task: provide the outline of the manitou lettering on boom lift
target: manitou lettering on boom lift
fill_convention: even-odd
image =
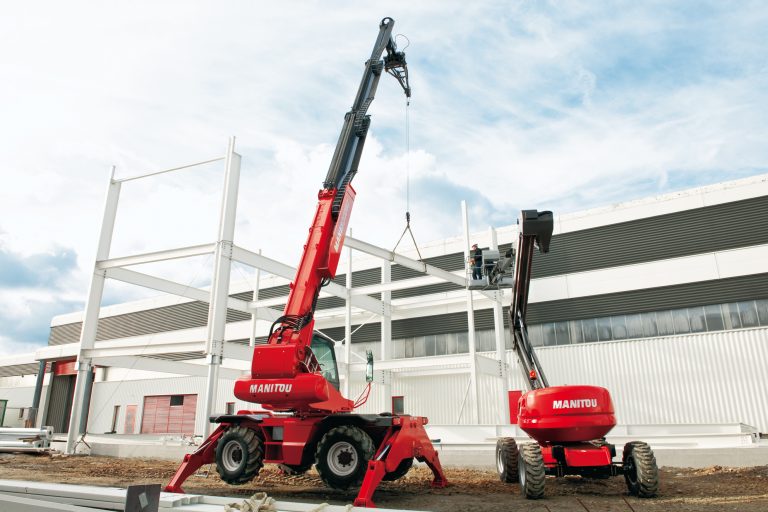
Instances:
[[[574,400],[554,400],[552,403],[552,408],[555,409],[591,408],[596,408],[598,405],[597,399],[576,399]]]
[[[415,459],[427,464],[434,473],[433,486],[442,487],[447,483],[436,452],[424,428],[428,418],[393,414],[354,414],[352,410],[365,403],[366,393],[356,403],[341,395],[333,340],[313,330],[315,309],[321,289],[335,277],[355,194],[351,182],[357,172],[370,122],[367,110],[373,99],[382,73],[388,73],[398,80],[407,97],[411,96],[405,54],[398,51],[392,35],[394,20],[384,17],[379,27],[379,34],[365,68],[352,108],[345,116],[341,133],[327,175],[319,192],[317,208],[283,313],[271,326],[267,343],[254,348],[250,374],[236,381],[234,395],[242,401],[260,403],[263,410],[221,415],[210,418],[219,425],[194,454],[187,455],[165,491],[182,493],[181,484],[200,467],[215,461],[217,471],[223,480],[231,484],[243,484],[252,480],[266,463],[278,464],[288,474],[301,474],[314,465],[323,481],[332,488],[345,489],[363,484],[353,505],[373,507],[372,495],[381,480],[395,480],[405,475]],[[366,377],[369,386],[374,377],[370,352]],[[283,194],[281,202],[293,195]]]

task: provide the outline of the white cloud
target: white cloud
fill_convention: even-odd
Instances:
[[[13,252],[26,256],[60,246],[77,251],[79,267],[55,298],[68,307],[85,296],[111,164],[122,177],[222,156],[228,136],[236,134],[243,164],[236,243],[295,265],[344,116],[351,102],[382,16],[392,16],[411,42],[407,50],[414,93],[411,109],[411,156],[405,160],[403,96],[392,77],[383,77],[372,109],[373,124],[355,186],[359,193],[351,223],[355,236],[386,246],[394,245],[404,226],[406,168],[410,168],[412,225],[420,242],[461,233],[458,199],[471,199],[472,229],[481,229],[522,207],[545,207],[560,211],[631,197],[639,180],[662,192],[671,175],[698,176],[705,171],[719,181],[749,169],[766,169],[768,79],[762,33],[768,15],[761,3],[745,3],[738,10],[694,4],[475,2],[394,2],[383,3],[307,2],[268,5],[247,2],[17,3],[6,7],[0,23],[0,69],[5,70],[0,93],[0,240]],[[113,254],[122,254],[204,242],[215,236],[222,167],[214,165],[124,186]],[[180,281],[203,280],[204,263],[166,265],[159,271]],[[139,293],[117,286],[110,300]]]

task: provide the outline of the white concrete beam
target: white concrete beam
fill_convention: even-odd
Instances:
[[[96,269],[105,269],[150,263],[175,259],[191,257],[209,254],[213,253],[215,249],[215,244],[205,244],[174,249],[134,255],[124,257],[100,260],[96,262]]]
[[[295,268],[264,256],[233,245],[232,259],[255,268],[259,268],[272,274],[290,280],[294,279],[296,272]],[[352,298],[352,305],[357,308],[363,309],[378,314],[382,313],[382,306],[380,301],[371,297],[365,296],[356,296]],[[332,282],[326,286],[321,290],[331,295],[342,298],[346,298],[347,292],[345,287]],[[258,302],[256,306],[269,303]]]
[[[191,376],[206,377],[208,373],[208,367],[204,365],[185,362],[166,360],[144,357],[122,356],[105,356],[92,359],[94,365],[112,367],[127,368],[180,375]],[[219,375],[223,378],[232,379],[237,379],[243,375],[243,371],[230,368],[221,367]]]

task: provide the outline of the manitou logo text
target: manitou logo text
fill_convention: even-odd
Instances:
[[[250,394],[265,393],[274,393],[278,392],[290,393],[292,388],[292,384],[279,384],[254,384],[250,386]]]
[[[552,406],[553,409],[562,409],[585,408],[596,408],[598,404],[597,403],[597,399],[578,399],[574,400],[554,400]]]

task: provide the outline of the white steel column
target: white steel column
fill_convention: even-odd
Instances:
[[[392,359],[392,335],[391,290],[386,290],[381,292],[382,311],[381,322],[381,336],[380,361],[386,361]],[[381,385],[381,391],[382,405],[386,411],[390,409],[392,401],[391,380],[392,373],[385,369]],[[391,262],[385,259],[382,263],[382,276],[381,281],[383,285],[387,285],[391,283]]]
[[[249,345],[252,349],[255,345],[255,337],[257,328],[258,318],[256,311],[255,310],[252,315],[251,324],[251,331],[249,341]],[[259,297],[261,269],[258,267],[256,267],[255,286],[252,299],[254,303],[258,301]],[[257,254],[261,255],[261,249],[259,249]]]
[[[217,390],[220,366],[222,362],[224,350],[227,310],[236,212],[240,170],[240,155],[234,152],[235,137],[230,138],[226,157],[224,189],[221,207],[219,229],[216,247],[209,308],[206,351],[207,360],[209,365],[205,399],[204,430],[203,434],[207,438],[211,429],[209,418],[213,412]]]
[[[509,387],[508,378],[508,372],[506,361],[505,332],[504,328],[503,307],[502,302],[504,295],[502,289],[497,289],[494,293],[495,297],[493,310],[494,318],[494,326],[496,350],[496,356],[500,365],[500,376],[503,392],[500,398],[499,419],[501,425],[509,423],[510,416],[508,394]],[[489,227],[490,233],[491,249],[498,250],[497,234],[495,228]]]
[[[98,244],[94,269],[91,279],[82,326],[79,351],[77,358],[77,375],[70,417],[65,453],[74,454],[76,437],[83,417],[87,416],[87,406],[88,402],[85,398],[87,373],[92,371],[91,359],[85,356],[85,351],[95,348],[94,347],[104,286],[106,270],[98,268],[98,262],[108,259],[115,222],[121,187],[121,183],[114,180],[115,167],[113,166],[111,172],[104,213]]]
[[[470,392],[473,403],[474,419],[475,423],[480,424],[480,413],[478,387],[477,378],[478,378],[476,354],[476,338],[474,316],[473,291],[468,289],[466,292],[468,328],[468,338],[470,362]],[[469,259],[469,249],[470,245],[468,219],[466,201],[462,201],[461,204],[464,238],[464,249],[465,267]]]
[[[352,248],[347,248],[347,263],[345,289],[346,289],[345,308],[344,363],[344,373],[345,377],[343,387],[343,396],[349,398],[351,375],[350,373],[352,333],[351,327],[352,311],[352,299],[351,295],[352,283]],[[350,228],[349,237],[352,233]]]

